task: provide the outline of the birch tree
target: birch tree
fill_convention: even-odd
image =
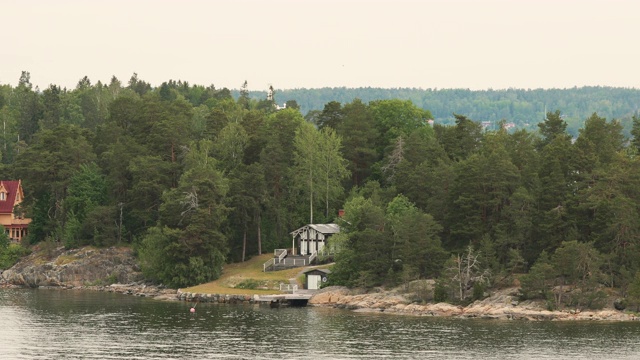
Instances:
[[[348,174],[344,160],[340,154],[341,140],[330,127],[319,131],[310,123],[306,123],[297,130],[294,142],[295,151],[294,156],[295,167],[294,174],[294,182],[309,199],[310,224],[313,222],[314,203],[319,199],[323,199],[325,214],[325,218],[329,219],[330,202],[338,197],[343,191],[341,182]]]
[[[346,165],[346,161],[341,154],[341,147],[342,149],[341,139],[332,128],[328,128],[320,130],[320,143],[319,141],[320,154],[319,165],[322,177],[321,181],[323,182],[325,213],[325,218],[329,219],[330,206],[330,202],[336,200],[343,192],[342,182],[349,174]]]

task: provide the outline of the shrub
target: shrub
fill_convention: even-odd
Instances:
[[[253,279],[245,279],[239,283],[235,286],[236,288],[245,289],[249,289],[253,290],[259,288],[260,284],[257,280]]]
[[[473,286],[472,300],[474,301],[483,299],[486,287],[483,283],[479,282],[475,282]]]
[[[0,249],[0,269],[7,269],[13,266],[20,258],[29,254],[30,250],[21,246],[17,244],[9,244],[8,246]]]
[[[448,290],[446,286],[443,282],[439,280],[439,281],[436,282],[434,290],[434,301],[437,302],[446,302],[448,299]]]

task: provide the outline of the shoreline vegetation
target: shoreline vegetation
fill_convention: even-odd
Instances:
[[[68,250],[60,248],[46,260],[41,253],[35,252],[24,258],[12,268],[4,271],[0,277],[0,288],[32,288],[114,292],[126,295],[152,298],[157,300],[233,304],[253,304],[259,295],[281,293],[271,287],[285,279],[302,284],[299,275],[304,268],[293,269],[282,272],[262,273],[260,268],[261,263],[271,255],[260,256],[243,263],[230,264],[225,267],[222,277],[216,281],[184,289],[173,289],[147,283],[142,279],[133,257],[132,250],[127,248],[114,248],[102,249],[88,248]],[[487,297],[465,306],[419,300],[421,292],[427,291],[434,284],[425,280],[391,289],[375,288],[367,290],[333,286],[319,290],[309,301],[310,306],[329,307],[365,313],[379,313],[399,315],[479,319],[549,321],[589,320],[612,321],[636,321],[640,319],[634,312],[615,310],[612,298],[602,310],[583,310],[568,308],[552,311],[546,309],[544,300],[519,301],[518,286],[490,290]],[[102,272],[95,272],[96,264],[101,264]],[[251,288],[241,288],[251,283]]]

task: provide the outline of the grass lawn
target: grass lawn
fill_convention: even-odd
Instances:
[[[278,287],[280,283],[289,283],[289,279],[293,278],[297,278],[298,282],[298,286],[302,286],[298,274],[314,267],[303,267],[285,270],[268,272],[263,272],[263,264],[274,256],[271,254],[264,254],[253,258],[243,263],[236,263],[224,265],[221,277],[218,280],[188,288],[182,289],[185,292],[215,294],[278,294],[282,292],[273,289]],[[244,289],[235,287],[243,282],[247,283],[260,284],[256,289]]]

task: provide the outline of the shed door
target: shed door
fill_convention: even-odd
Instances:
[[[315,290],[319,289],[321,281],[321,276],[319,275],[313,275],[309,274],[308,277],[307,285],[309,290]]]

